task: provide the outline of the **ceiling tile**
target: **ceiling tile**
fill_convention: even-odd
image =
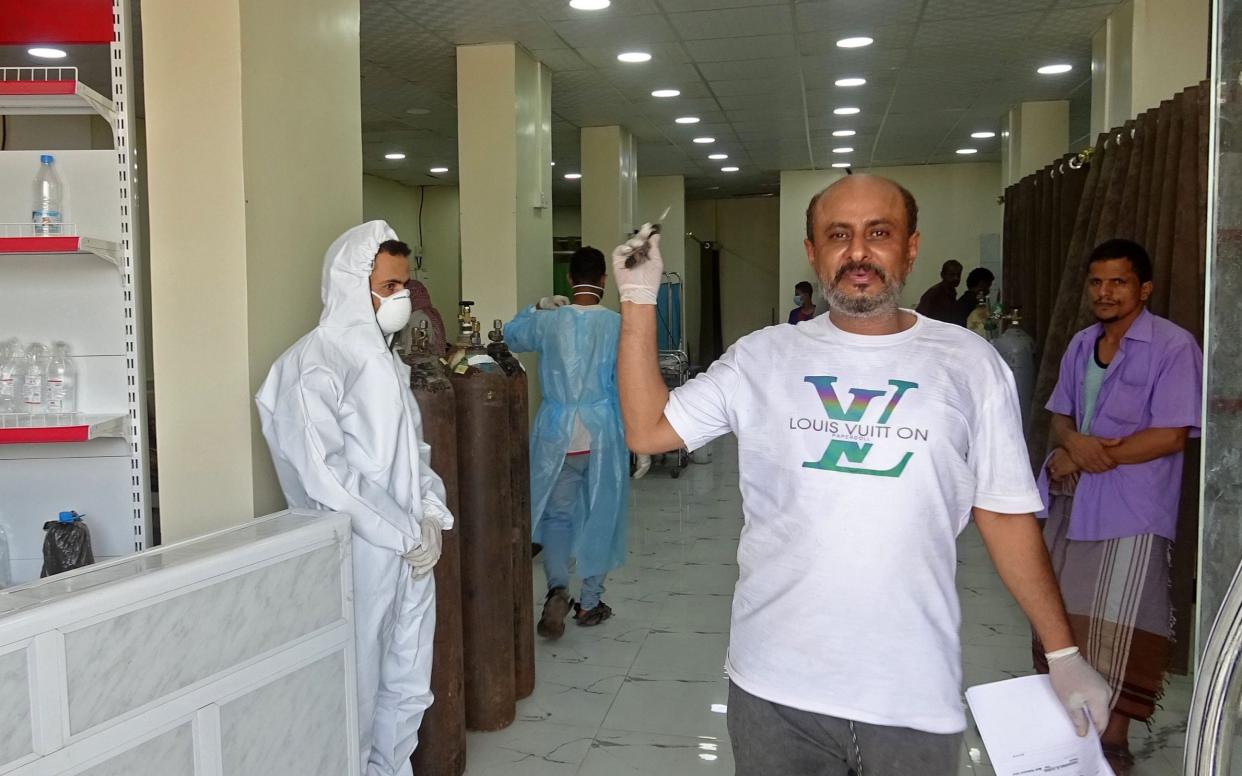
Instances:
[[[769,78],[775,82],[780,79],[798,76],[798,61],[793,56],[777,59],[763,59],[728,62],[701,63],[698,69],[708,81],[753,78]]]
[[[922,17],[923,22],[946,20],[962,20],[972,24],[979,23],[987,24],[985,18],[1002,14],[1041,11],[1045,11],[1054,5],[1055,0],[927,0]]]
[[[957,20],[920,23],[913,43],[917,47],[928,46],[965,45],[979,43],[994,43],[1001,40],[1011,40],[1017,42],[1030,35],[1043,17],[1043,12],[1009,14],[976,19],[967,23]]]
[[[840,37],[866,35],[874,38],[879,46],[886,45],[884,30],[894,30],[917,23],[922,3],[908,0],[822,0],[817,2],[799,2],[795,7],[798,30],[804,32],[822,31],[836,33]]]
[[[529,8],[546,21],[564,21],[597,18],[608,18],[657,13],[659,9],[654,0],[613,0],[608,8],[598,11],[582,11],[572,8],[566,0],[523,0]]]
[[[755,7],[669,14],[669,20],[685,40],[741,37],[787,33],[794,33],[793,15],[787,6],[761,6]]]
[[[674,42],[678,37],[663,15],[651,14],[616,18],[604,17],[594,17],[554,23],[552,27],[568,44],[576,48],[603,48],[618,52],[633,48],[643,48],[652,44]]]
[[[696,63],[738,60],[760,59],[777,55],[793,55],[797,53],[796,37],[791,34],[784,34],[685,41],[684,47]]]

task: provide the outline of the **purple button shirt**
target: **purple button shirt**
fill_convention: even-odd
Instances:
[[[1144,309],[1125,334],[1119,350],[1108,367],[1099,392],[1090,434],[1102,438],[1121,438],[1147,428],[1189,428],[1191,437],[1199,436],[1202,388],[1202,353],[1190,332]],[[1184,455],[1180,452],[1145,463],[1119,466],[1100,475],[1082,472],[1074,496],[1068,539],[1082,541],[1097,541],[1151,533],[1175,541],[1175,535]],[[1075,334],[1062,360],[1058,382],[1046,408],[1054,413],[1072,417],[1080,428],[1084,411],[1083,392],[1087,360],[1094,357],[1094,346],[1104,329],[1098,323]],[[1046,463],[1038,482],[1045,506],[1050,504]]]

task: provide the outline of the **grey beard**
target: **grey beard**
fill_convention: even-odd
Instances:
[[[885,279],[882,293],[874,296],[849,294],[841,291],[836,284],[830,285],[821,281],[821,293],[827,302],[831,311],[853,318],[874,318],[892,314],[898,310],[901,295],[904,289],[904,280],[893,280]]]

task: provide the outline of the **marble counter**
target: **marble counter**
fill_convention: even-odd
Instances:
[[[259,776],[359,774],[354,673],[349,521],[345,516],[289,511],[203,537],[0,592],[0,776]]]

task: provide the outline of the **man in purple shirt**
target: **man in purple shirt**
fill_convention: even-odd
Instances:
[[[1161,692],[1170,641],[1169,560],[1175,536],[1185,440],[1200,431],[1202,353],[1191,333],[1145,310],[1153,288],[1151,260],[1143,247],[1131,241],[1115,239],[1097,246],[1089,260],[1087,292],[1098,322],[1075,335],[1061,363],[1059,379],[1048,405],[1055,447],[1041,474],[1040,487],[1047,507],[1045,536],[1079,646],[1113,689],[1112,715],[1102,738],[1106,754],[1119,776],[1129,773],[1133,760],[1127,745],[1129,720],[1148,721]],[[1035,644],[1035,667],[1046,671],[1043,648]]]

